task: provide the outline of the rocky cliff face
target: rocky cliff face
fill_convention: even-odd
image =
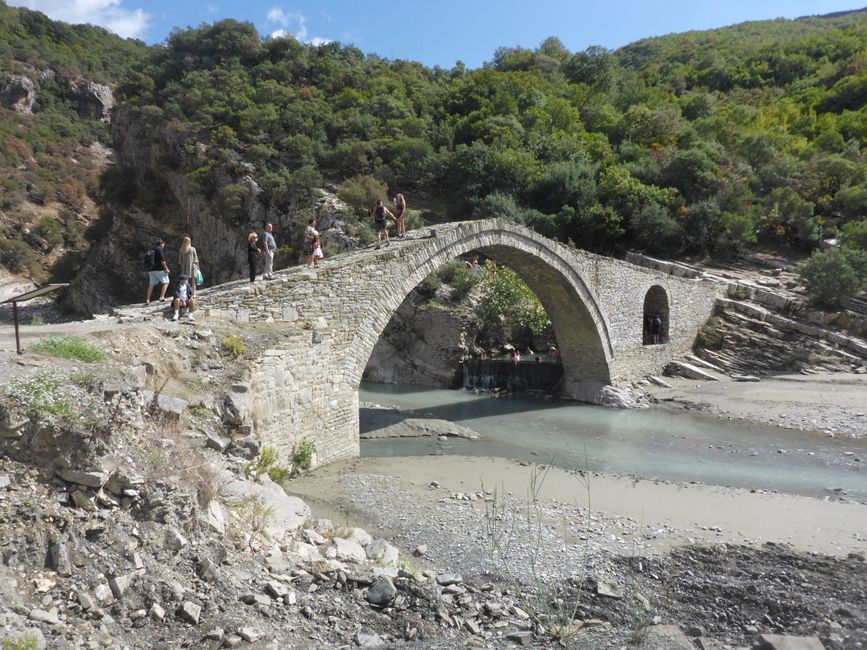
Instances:
[[[88,119],[109,121],[115,98],[109,86],[97,83],[83,77],[68,78],[62,77],[68,98],[72,101],[81,117]],[[29,74],[14,74],[5,79],[0,90],[0,106],[11,109],[23,114],[31,114],[40,90],[40,81],[59,79],[57,73],[53,69],[34,70],[28,66]]]
[[[379,383],[410,384],[449,388],[460,386],[462,379],[459,360],[470,352],[467,342],[473,340],[478,329],[478,319],[468,305],[449,307],[436,303],[429,303],[426,297],[416,288],[407,298],[392,318],[375,347],[364,374],[364,380]]]
[[[328,189],[319,190],[319,198],[309,204],[297,202],[289,212],[279,212],[259,201],[260,190],[252,169],[243,170],[240,178],[226,178],[224,182],[244,184],[249,191],[240,216],[229,218],[215,210],[209,199],[195,183],[175,169],[183,152],[167,130],[160,146],[145,145],[144,131],[152,127],[134,121],[129,111],[121,108],[113,113],[112,132],[116,161],[139,189],[150,192],[159,187],[160,204],[148,210],[113,205],[104,207],[101,229],[81,273],[75,278],[66,302],[75,312],[85,314],[103,312],[114,305],[143,299],[146,278],[140,261],[145,251],[160,237],[167,241],[166,254],[170,268],[175,268],[179,248],[185,235],[192,236],[208,286],[243,277],[247,273],[246,244],[249,232],[260,232],[266,222],[272,222],[277,243],[283,250],[277,261],[276,268],[299,262],[304,230],[309,218],[315,217],[327,251],[337,253],[359,247],[359,240],[344,233],[349,208]]]

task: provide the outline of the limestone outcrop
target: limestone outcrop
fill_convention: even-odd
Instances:
[[[36,90],[33,82],[29,77],[18,74],[10,76],[4,83],[0,95],[0,106],[11,109],[23,114],[31,114],[33,105],[36,99]]]
[[[111,111],[114,106],[114,98],[111,88],[103,84],[96,83],[83,77],[79,77],[70,82],[70,96],[76,103],[79,114],[88,119],[109,121]]]

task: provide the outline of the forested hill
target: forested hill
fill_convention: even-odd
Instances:
[[[501,48],[481,70],[429,68],[413,62],[385,60],[336,43],[314,48],[286,39],[262,41],[251,25],[228,21],[172,34],[166,47],[156,48],[121,90],[136,119],[168,129],[179,153],[176,162],[214,201],[215,208],[230,213],[243,208],[247,191],[242,184],[227,182],[241,161],[255,169],[261,201],[277,211],[288,208],[294,195],[327,179],[341,184],[342,193],[361,210],[373,194],[399,191],[429,199],[431,207],[450,218],[504,216],[526,223],[547,234],[597,250],[614,251],[630,246],[668,253],[705,251],[734,252],[757,240],[781,241],[807,250],[816,244],[816,216],[826,216],[830,226],[861,221],[867,212],[863,150],[867,129],[863,113],[867,90],[867,10],[840,16],[762,22],[646,40],[612,53],[596,47],[574,54],[552,37],[535,49]]]
[[[704,253],[734,255],[756,244],[784,245],[805,252],[817,247],[817,218],[824,217],[826,234],[841,234],[852,248],[867,246],[867,192],[864,151],[867,134],[867,9],[842,15],[747,23],[726,28],[646,39],[613,52],[597,47],[573,53],[552,37],[535,49],[500,48],[483,68],[429,68],[415,62],[386,60],[336,43],[315,47],[290,39],[263,39],[251,24],[228,21],[173,32],[165,45],[138,50],[134,43],[117,58],[122,68],[112,129],[121,162],[137,168],[104,178],[104,195],[193,231],[201,219],[185,212],[194,204],[239,233],[265,219],[281,220],[313,199],[317,187],[332,183],[359,216],[356,234],[367,234],[361,219],[373,201],[402,191],[427,220],[506,217],[587,249],[616,253],[631,247],[669,255]]]
[[[105,120],[111,104],[111,88],[127,74],[132,64],[147,57],[147,46],[141,42],[123,39],[100,28],[83,25],[73,26],[48,19],[43,13],[10,7],[0,1],[0,262],[9,270],[43,282],[54,276],[67,281],[77,270],[88,248],[88,228],[99,217],[99,180],[104,166],[105,150],[98,145],[110,145],[110,133]]]

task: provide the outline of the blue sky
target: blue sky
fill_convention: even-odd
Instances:
[[[140,38],[150,44],[163,42],[174,27],[194,26],[227,18],[252,22],[263,36],[291,34],[305,42],[341,41],[388,58],[408,59],[450,68],[459,60],[474,68],[491,59],[497,46],[535,47],[548,36],[558,36],[567,48],[575,52],[596,44],[614,49],[640,38],[690,30],[714,28],[745,21],[828,13],[861,8],[866,0],[733,0],[710,2],[699,0],[534,0],[450,0],[404,1],[324,0],[10,0],[9,5],[30,7],[64,22],[98,24],[121,35]]]

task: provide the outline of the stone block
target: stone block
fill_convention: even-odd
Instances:
[[[759,637],[762,644],[762,650],[825,650],[825,647],[817,637],[793,636],[783,635],[763,634]]]
[[[674,625],[658,625],[650,628],[647,634],[638,647],[638,650],[695,650],[693,645],[687,637]]]
[[[195,603],[186,600],[177,610],[176,615],[183,620],[194,625],[198,624],[201,613],[201,606]]]

